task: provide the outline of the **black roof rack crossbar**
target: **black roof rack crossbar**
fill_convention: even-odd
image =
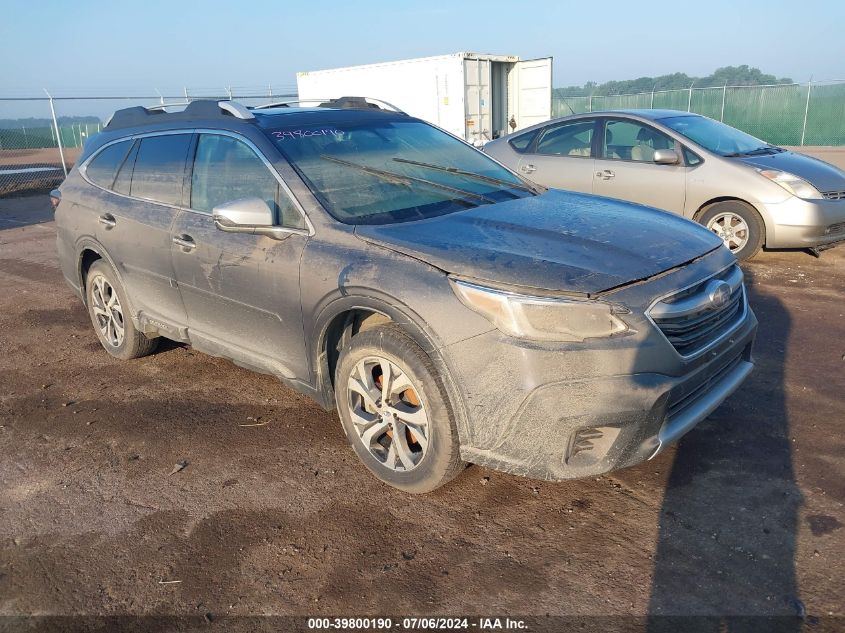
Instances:
[[[237,101],[200,99],[188,102],[180,103],[161,104],[149,107],[137,106],[118,110],[107,120],[105,128],[111,129],[141,125],[160,120],[178,120],[202,118],[209,119],[224,117],[233,117],[244,120],[251,120],[255,118],[248,108]],[[186,106],[182,110],[174,112],[167,112],[168,107]]]

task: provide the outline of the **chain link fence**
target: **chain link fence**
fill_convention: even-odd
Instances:
[[[182,94],[155,95],[78,97],[58,96],[0,98],[0,197],[46,192],[60,184],[80,156],[86,140],[100,131],[111,114],[118,109],[134,106],[154,107],[164,104],[183,105],[195,99],[236,100],[247,105],[258,105],[278,100],[296,99],[296,95],[289,92],[274,92],[271,87],[257,89],[225,89],[218,92],[206,91],[191,92],[184,90]]]
[[[220,91],[184,91],[180,94],[156,95],[77,97],[59,96],[0,98],[0,197],[48,190],[59,184],[78,159],[86,140],[101,130],[108,117],[117,109],[138,105],[149,107],[164,103],[183,104],[195,99],[235,99],[249,106],[297,97],[288,90],[274,92],[271,86],[264,88],[230,88]],[[699,113],[736,127],[773,144],[799,146],[828,146],[845,145],[845,81],[764,86],[729,86],[687,89],[614,96],[570,96],[553,98],[552,111],[554,118],[570,114],[622,108],[664,108]]]
[[[552,111],[554,118],[578,113],[631,108],[646,109],[663,108],[698,113],[723,122],[776,145],[802,146],[832,146],[845,145],[845,81],[799,83],[757,86],[727,86],[659,91],[635,94],[604,96],[598,95],[553,97]]]

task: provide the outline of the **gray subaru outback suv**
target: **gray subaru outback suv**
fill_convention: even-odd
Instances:
[[[409,492],[428,492],[452,479],[467,461],[531,477],[555,480],[593,475],[648,460],[712,412],[748,376],[757,321],[748,305],[741,269],[717,236],[688,220],[649,208],[587,195],[543,189],[526,181],[462,141],[422,121],[363,99],[348,98],[306,107],[283,104],[251,109],[235,102],[195,101],[177,113],[135,107],[116,112],[102,133],[89,140],[78,164],[54,196],[60,262],[66,279],[83,300],[103,347],[116,358],[129,359],[151,353],[162,336],[278,378],[338,413],[349,442],[363,463],[381,480]]]

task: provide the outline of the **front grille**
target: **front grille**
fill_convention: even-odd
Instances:
[[[836,200],[845,199],[845,190],[841,191],[834,191],[822,192],[823,197],[827,199]]]
[[[650,318],[681,356],[688,357],[701,352],[737,326],[745,316],[746,308],[746,300],[741,271],[736,264],[720,273],[657,302],[649,311]]]
[[[831,235],[835,235],[841,233],[845,233],[845,222],[841,222],[835,224],[829,225],[826,229],[826,234]]]

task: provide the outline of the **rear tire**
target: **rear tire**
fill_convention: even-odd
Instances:
[[[759,213],[750,204],[737,200],[728,200],[710,205],[697,217],[697,221],[720,237],[738,260],[749,260],[759,253],[765,242],[765,226]]]
[[[103,347],[110,355],[123,360],[127,360],[148,355],[154,351],[158,343],[158,338],[149,338],[135,328],[129,313],[127,297],[124,289],[112,267],[103,260],[97,260],[90,266],[86,278],[86,302],[93,327]]]
[[[387,484],[409,493],[427,493],[445,484],[460,472],[464,465],[460,458],[458,434],[443,384],[431,359],[410,337],[394,324],[386,324],[363,331],[352,337],[341,352],[335,375],[335,395],[338,412],[348,440],[358,457],[375,476]]]

